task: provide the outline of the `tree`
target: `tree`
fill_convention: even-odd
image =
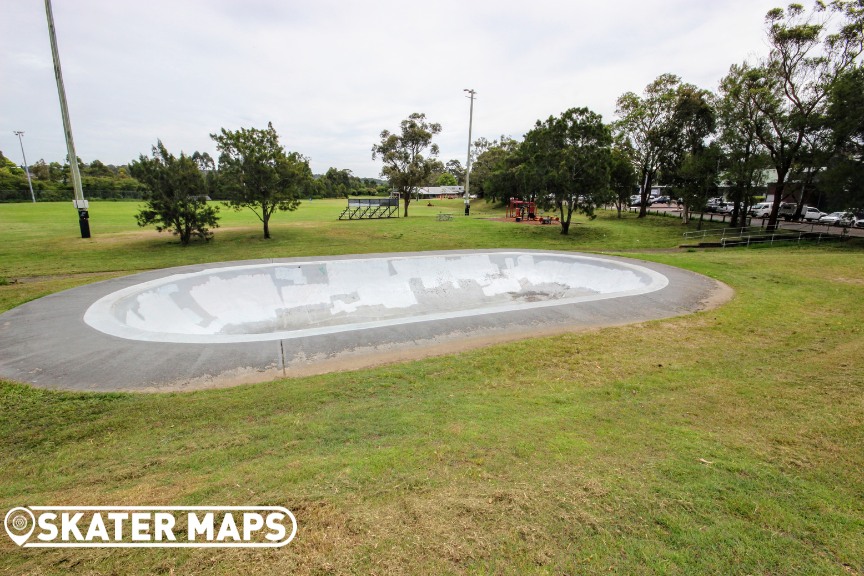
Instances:
[[[299,206],[300,200],[311,186],[312,174],[306,158],[295,152],[286,153],[272,124],[268,123],[267,129],[243,128],[236,131],[221,130],[220,134],[210,134],[220,152],[219,161],[220,176],[230,192],[228,204],[238,211],[247,208],[251,209],[263,224],[264,239],[271,238],[269,226],[270,220],[275,211],[294,211]]]
[[[835,0],[829,4],[819,3],[809,15],[800,4],[790,4],[786,10],[775,8],[766,14],[767,35],[770,48],[769,55],[755,66],[742,65],[743,96],[750,100],[753,113],[751,121],[760,142],[767,150],[777,174],[775,193],[768,228],[775,229],[780,204],[785,195],[787,178],[806,145],[808,135],[819,129],[819,118],[822,114],[832,87],[840,76],[853,65],[862,51],[864,30],[860,1]],[[831,17],[838,15],[844,19],[833,33],[829,27]]]
[[[830,96],[825,120],[825,124],[829,131],[832,143],[832,154],[828,162],[828,167],[821,180],[821,186],[829,195],[829,204],[833,209],[842,210],[853,208],[864,209],[864,68],[857,66],[846,72],[838,79]]]
[[[337,198],[343,198],[348,196],[352,190],[352,175],[350,170],[346,169],[340,170],[332,166],[319,180],[323,184],[324,197]]]
[[[427,187],[436,186],[439,177],[447,173],[443,163],[436,159],[430,159],[430,169],[429,174],[421,185]]]
[[[458,182],[455,176],[449,172],[445,172],[438,177],[436,184],[438,186],[457,186]]]
[[[633,157],[639,178],[641,202],[639,217],[644,217],[647,213],[648,199],[652,185],[657,175],[663,157],[675,142],[675,131],[669,126],[673,119],[677,98],[677,90],[682,80],[676,75],[666,73],[661,75],[646,87],[642,97],[632,92],[628,92],[618,98],[616,112],[619,119],[614,125],[619,138],[626,139],[633,151]]]
[[[458,185],[464,185],[465,175],[465,168],[461,164],[461,162],[457,159],[452,159],[446,162],[445,167],[446,172],[453,175],[456,179]]]
[[[689,223],[691,209],[695,206],[704,206],[710,196],[718,194],[718,178],[721,152],[719,147],[715,142],[710,145],[694,148],[684,153],[679,164],[676,168],[673,189],[677,195],[683,199],[684,203],[683,223]],[[701,230],[703,211],[700,211],[699,229]]]
[[[167,230],[180,237],[181,244],[186,247],[194,235],[208,241],[212,236],[211,228],[218,227],[218,208],[207,204],[204,194],[206,190],[204,179],[198,167],[192,158],[181,153],[179,158],[169,153],[161,141],[157,141],[157,145],[152,148],[152,159],[141,155],[137,161],[131,163],[129,168],[133,176],[148,187],[148,191],[145,195],[145,206],[136,216],[137,224],[142,227],[153,224],[159,232]]]
[[[408,207],[411,200],[411,193],[426,182],[436,165],[434,158],[438,153],[438,145],[431,142],[433,137],[441,132],[441,124],[427,122],[424,113],[413,113],[400,123],[400,134],[392,133],[387,130],[381,131],[380,142],[372,146],[372,160],[380,157],[383,163],[381,174],[388,179],[392,188],[397,191],[404,201],[404,216],[408,217]],[[422,154],[427,148],[429,149],[429,159]]]
[[[88,176],[99,177],[112,177],[116,175],[111,169],[99,160],[93,160],[89,165],[85,167],[83,173]]]
[[[211,198],[216,198],[220,190],[219,176],[214,159],[206,152],[202,153],[195,151],[190,158],[195,162],[203,176],[205,184],[206,195]]]
[[[760,121],[754,116],[753,103],[742,91],[743,71],[741,67],[733,65],[726,77],[721,80],[718,104],[718,117],[720,128],[718,143],[722,151],[722,161],[724,165],[724,176],[729,185],[728,197],[734,204],[730,226],[734,228],[738,226],[740,218],[752,204],[756,190],[764,184],[764,169],[769,165],[769,161],[758,137],[755,122]]]
[[[568,234],[573,212],[579,211],[593,218],[594,209],[604,198],[608,192],[612,137],[610,128],[602,122],[602,116],[585,108],[571,108],[561,114],[558,118],[550,117],[544,122],[538,121],[533,129],[526,134],[521,148],[532,175],[533,182],[542,193],[538,199],[541,205],[552,205],[560,214],[561,234]]]
[[[694,206],[704,206],[707,201],[707,194],[717,188],[718,156],[716,150],[706,151],[706,142],[709,136],[714,133],[716,125],[716,113],[711,93],[689,84],[680,84],[674,91],[674,103],[672,115],[664,124],[662,138],[665,144],[659,154],[660,175],[662,182],[671,186],[676,196],[684,199],[684,209],[683,220],[685,224],[689,221],[689,213]],[[710,158],[709,162],[714,161],[713,166],[708,166],[705,160]],[[710,183],[705,180],[715,178]]]
[[[633,163],[631,155],[632,151],[628,150],[623,145],[619,145],[612,148],[610,160],[610,188],[612,200],[616,207],[618,218],[621,218],[622,209],[628,205],[633,194],[638,188],[637,175]]]
[[[523,162],[517,156],[519,145],[514,139],[502,136],[500,140],[490,141],[482,139],[485,144],[472,165],[472,186],[471,191],[489,202],[494,201],[505,202],[511,197],[523,196],[529,193],[523,182],[517,180],[516,169]],[[481,140],[477,140],[474,145],[479,149]]]

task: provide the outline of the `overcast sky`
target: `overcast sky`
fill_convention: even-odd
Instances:
[[[97,158],[108,164],[124,164],[149,151],[160,138],[171,152],[217,151],[209,135],[221,129],[275,126],[286,149],[308,156],[314,173],[324,173],[329,167],[348,168],[357,176],[378,177],[381,168],[369,152],[383,129],[395,130],[411,112],[424,112],[429,120],[442,124],[440,160],[466,160],[469,107],[463,88],[477,90],[472,135],[493,139],[503,134],[519,138],[538,120],[583,105],[613,121],[616,98],[626,91],[641,92],[656,76],[669,71],[702,88],[714,89],[731,64],[765,54],[764,15],[770,8],[786,4],[772,0],[531,0],[477,0],[417,2],[410,0],[309,1],[277,0],[53,0],[53,11],[77,154],[87,163]],[[0,151],[21,165],[21,151],[13,130],[23,130],[27,160],[63,161],[66,154],[43,0],[4,0],[0,26]]]

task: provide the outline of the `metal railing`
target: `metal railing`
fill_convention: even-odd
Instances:
[[[752,226],[751,227],[712,229],[683,232],[683,238],[688,239],[706,238],[709,237],[718,236],[722,239],[728,236],[748,234],[757,231],[764,231],[763,227]]]
[[[822,232],[788,231],[776,230],[774,232],[757,234],[753,235],[749,234],[738,237],[721,238],[720,243],[722,248],[731,247],[743,246],[747,247],[756,244],[767,244],[772,245],[777,242],[796,242],[800,244],[802,240],[811,241],[818,243],[825,241],[833,241],[844,240],[848,238],[848,234],[830,234]]]

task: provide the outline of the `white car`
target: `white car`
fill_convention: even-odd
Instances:
[[[750,208],[749,213],[752,217],[763,218],[770,216],[771,208],[771,203],[763,202],[754,205]]]
[[[854,224],[855,220],[855,216],[850,212],[835,212],[820,218],[818,222],[821,224],[843,226],[850,226]]]
[[[803,220],[810,221],[818,221],[822,217],[828,215],[813,207],[806,206],[802,211],[801,215]]]

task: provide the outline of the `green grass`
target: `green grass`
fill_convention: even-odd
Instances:
[[[295,213],[277,213],[271,226],[272,240],[264,240],[260,223],[250,211],[237,212],[223,207],[221,225],[211,243],[197,242],[183,249],[172,235],[136,228],[133,215],[138,205],[131,203],[94,203],[91,207],[92,239],[81,240],[75,210],[65,204],[12,204],[0,206],[1,237],[9,239],[0,246],[0,274],[11,277],[53,274],[58,268],[70,273],[139,270],[191,263],[280,256],[316,255],[484,247],[530,247],[556,249],[632,249],[665,247],[678,243],[683,230],[679,220],[672,218],[653,218],[649,223],[630,215],[619,222],[611,213],[605,213],[592,223],[581,217],[572,225],[570,236],[561,236],[559,225],[535,226],[490,221],[490,217],[501,217],[505,212],[480,201],[472,204],[472,218],[458,217],[448,222],[436,221],[438,212],[461,213],[461,201],[433,201],[433,206],[415,202],[409,206],[409,218],[341,222],[336,219],[345,205],[345,200],[319,200],[303,203]]]
[[[459,202],[430,208],[413,204],[410,219],[374,222],[337,222],[339,202],[314,202],[281,219],[268,243],[249,215],[229,213],[214,242],[182,248],[165,236],[134,231],[132,204],[94,204],[92,241],[78,240],[74,211],[65,206],[0,205],[0,277],[20,281],[0,287],[0,307],[7,308],[43,293],[134,270],[197,262],[279,256],[481,247],[515,247],[618,252],[687,268],[722,280],[737,290],[735,298],[723,307],[687,317],[494,346],[465,353],[365,370],[184,394],[77,394],[46,391],[0,382],[0,512],[19,505],[283,505],[295,512],[301,529],[294,543],[277,550],[23,550],[0,538],[0,571],[11,574],[236,574],[401,574],[863,574],[864,566],[864,377],[860,375],[864,336],[864,252],[859,245],[715,251],[665,251],[677,245],[683,227],[674,219],[618,220],[609,214],[577,225],[568,238],[552,227],[530,227],[471,218],[437,223],[437,210],[458,212]]]

